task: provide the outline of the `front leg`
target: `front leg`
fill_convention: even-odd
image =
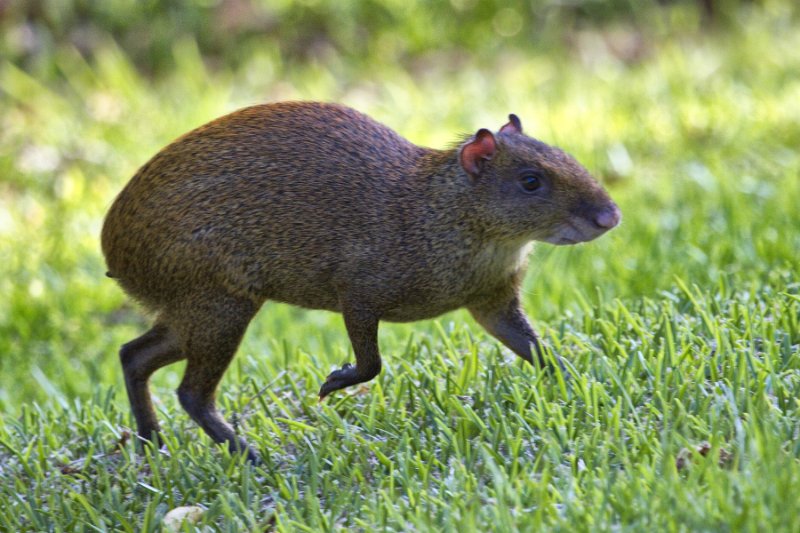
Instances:
[[[330,393],[349,386],[368,381],[377,376],[381,369],[381,357],[379,351],[377,337],[379,319],[374,313],[362,311],[345,307],[343,313],[345,324],[356,358],[356,365],[345,364],[342,369],[334,371],[328,376],[319,393],[320,400],[324,399]]]
[[[542,368],[546,367],[546,361],[537,336],[521,308],[518,297],[514,295],[510,300],[469,308],[469,310],[477,322],[491,334],[519,356],[528,362],[533,363],[533,352],[535,352],[538,364]]]

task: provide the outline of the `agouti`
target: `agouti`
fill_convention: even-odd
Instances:
[[[532,240],[564,245],[592,240],[620,223],[620,212],[614,202],[582,166],[564,152],[525,135],[515,114],[496,134],[482,128],[451,149],[439,150],[419,147],[361,113],[338,104],[288,102],[249,107],[210,122],[168,145],[138,171],[113,203],[102,229],[102,245],[110,276],[157,317],[151,330],[120,348],[127,391],[141,438],[157,438],[159,427],[148,390],[148,378],[158,368],[187,358],[185,374],[177,392],[181,405],[212,438],[257,460],[258,456],[221,416],[215,406],[215,391],[252,318],[267,299],[342,313],[357,363],[332,372],[319,391],[320,398],[345,387],[371,380],[382,370],[377,338],[379,321],[416,321],[465,307],[485,329],[526,361],[542,363],[537,337],[520,306],[519,292]]]

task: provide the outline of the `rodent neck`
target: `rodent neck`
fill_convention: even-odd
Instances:
[[[458,161],[457,153],[457,149],[443,150],[429,149],[425,148],[420,157],[416,162],[415,167],[415,173],[418,178],[426,181],[445,182],[455,185],[464,180],[466,176]]]

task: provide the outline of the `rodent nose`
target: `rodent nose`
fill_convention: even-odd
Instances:
[[[599,228],[610,229],[618,225],[621,219],[621,212],[616,205],[612,205],[611,207],[600,210],[594,217],[594,222]]]

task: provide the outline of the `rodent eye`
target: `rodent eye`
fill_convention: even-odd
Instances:
[[[542,179],[538,174],[534,173],[528,173],[520,176],[520,184],[523,190],[530,193],[537,191],[542,185]]]

